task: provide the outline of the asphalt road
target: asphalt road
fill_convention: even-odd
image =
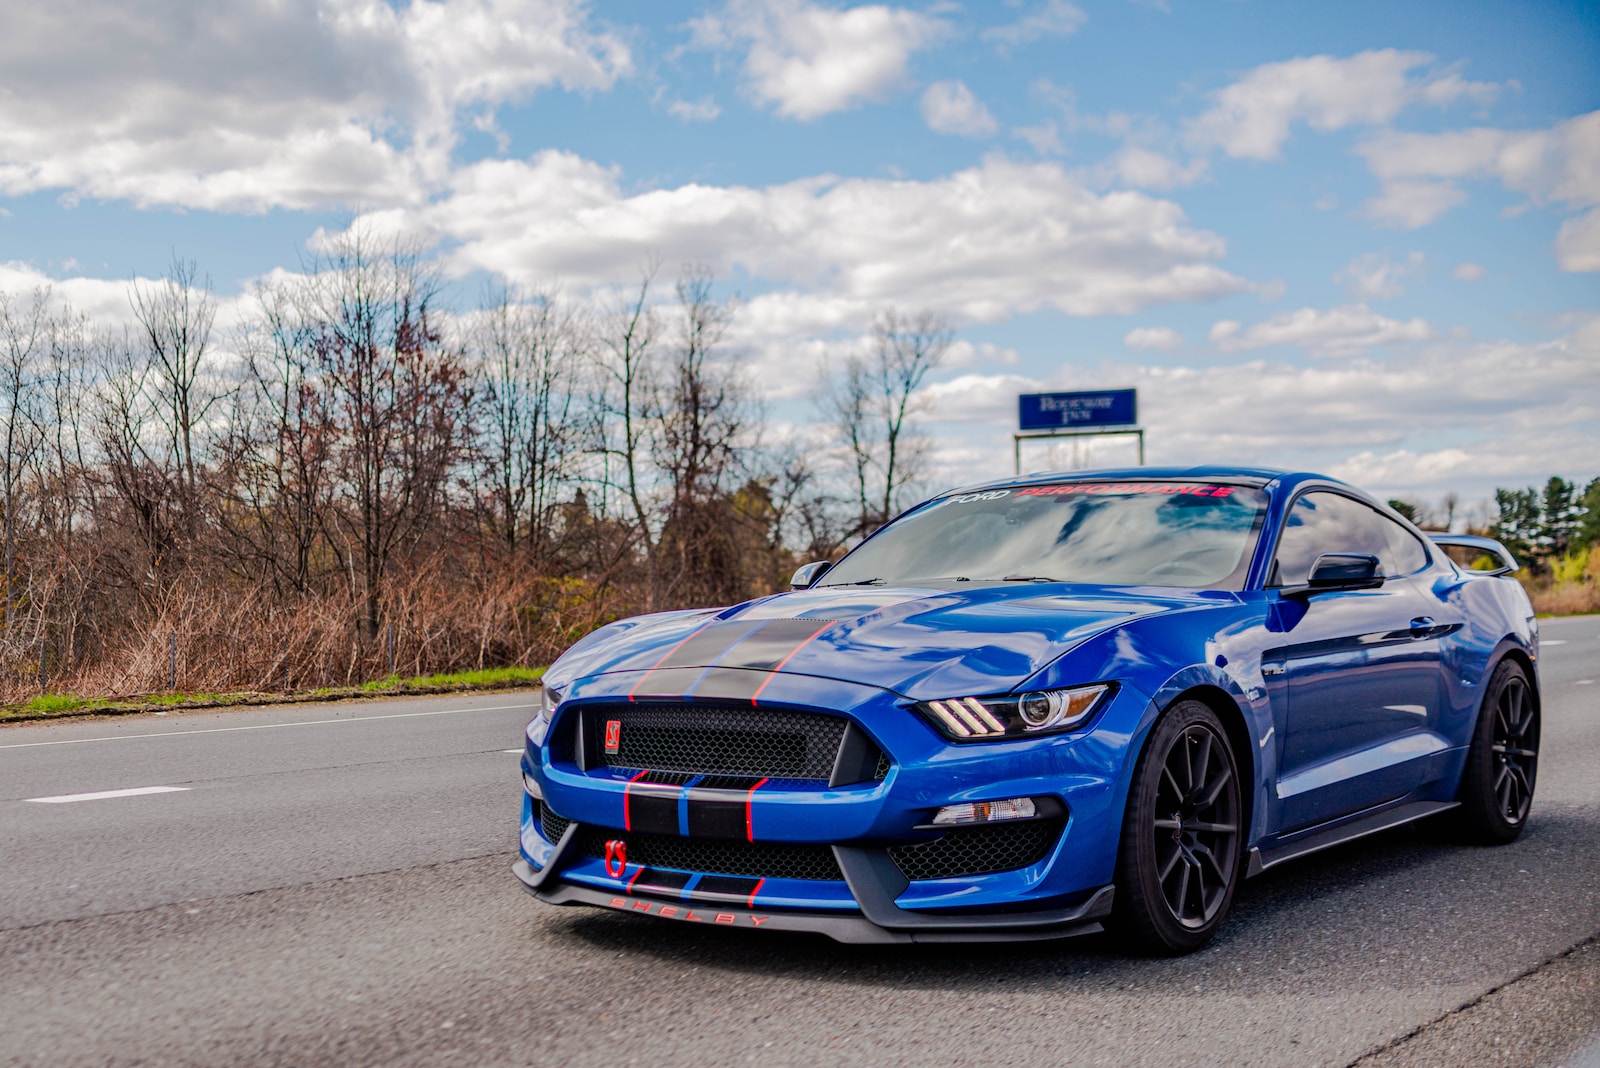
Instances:
[[[519,800],[516,753],[531,699],[506,694],[13,726],[0,731],[0,1065],[359,1065],[1084,1064],[1461,1065],[1600,1064],[1600,720],[1600,616],[1544,624],[1544,750],[1533,819],[1520,842],[1500,850],[1459,847],[1414,827],[1320,855],[1246,882],[1227,926],[1209,949],[1180,961],[1129,959],[1104,939],[997,947],[847,947],[805,936],[708,930],[533,902],[509,874]],[[40,798],[151,787],[183,789],[46,804]]]

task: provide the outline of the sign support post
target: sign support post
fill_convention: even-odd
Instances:
[[[1134,388],[1102,391],[1019,395],[1019,431],[1013,434],[1015,472],[1021,474],[1021,445],[1024,440],[1133,435],[1138,439],[1138,465],[1145,466],[1144,429],[1136,425],[1137,400]]]
[[[1026,434],[1020,433],[1013,433],[1015,474],[1021,476],[1020,449],[1022,441],[1048,439],[1111,436],[1136,436],[1138,445],[1138,466],[1145,466],[1145,449],[1144,428],[1098,430],[1077,430]]]

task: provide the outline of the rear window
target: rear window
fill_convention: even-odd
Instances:
[[[1092,584],[1241,589],[1266,510],[1267,494],[1253,487],[1193,482],[1116,481],[1067,483],[994,490],[939,498],[900,518],[856,549],[825,576],[820,585],[928,580],[1046,580]]]

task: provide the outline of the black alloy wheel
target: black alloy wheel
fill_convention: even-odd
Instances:
[[[1505,844],[1515,839],[1525,826],[1531,807],[1537,772],[1540,731],[1538,698],[1522,666],[1509,658],[1498,664],[1485,693],[1460,786],[1458,824],[1469,839],[1483,844]]]
[[[1154,727],[1139,761],[1131,787],[1119,853],[1116,901],[1118,927],[1140,950],[1167,955],[1191,952],[1208,942],[1224,919],[1239,880],[1243,827],[1240,779],[1234,754],[1217,714],[1201,702],[1185,701],[1173,706]]]

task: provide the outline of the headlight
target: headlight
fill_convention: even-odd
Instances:
[[[539,711],[537,715],[528,726],[527,735],[531,743],[536,747],[542,743],[555,711],[563,696],[560,690],[541,683]]]
[[[547,685],[541,684],[540,692],[541,696],[540,717],[548,724],[552,718],[555,710],[563,698],[563,694],[560,689]]]
[[[917,708],[946,735],[954,741],[995,740],[1032,734],[1071,730],[1085,722],[1112,687],[1107,683],[1068,689],[1030,692],[1019,696],[995,697],[967,697],[925,702]]]

